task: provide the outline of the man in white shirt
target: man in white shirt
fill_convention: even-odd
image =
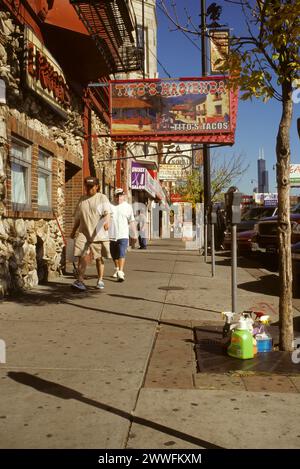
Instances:
[[[74,256],[79,256],[78,279],[74,282],[72,286],[82,291],[86,290],[84,283],[84,275],[89,259],[91,252],[96,262],[98,275],[97,288],[104,289],[103,274],[104,276],[104,257],[110,257],[108,231],[109,227],[111,210],[109,201],[105,195],[98,192],[99,186],[99,180],[95,177],[90,176],[84,179],[86,195],[81,197],[78,202],[75,212],[75,222],[70,237],[74,239],[77,228],[79,232],[75,241],[75,245]]]
[[[115,270],[113,277],[118,279],[121,282],[125,280],[124,268],[125,262],[125,257],[129,241],[129,236],[135,241],[137,237],[135,221],[133,210],[130,204],[125,201],[125,195],[122,188],[117,188],[114,193],[115,203],[111,205],[112,217],[110,229],[110,250],[115,266]]]

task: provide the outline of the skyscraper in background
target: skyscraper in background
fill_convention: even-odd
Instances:
[[[263,147],[262,149],[259,149],[258,168],[258,193],[268,193],[269,191],[269,186],[268,171],[266,170]]]

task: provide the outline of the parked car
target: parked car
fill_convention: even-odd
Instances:
[[[296,294],[300,293],[300,241],[291,246],[292,258],[293,279],[293,290],[294,294]]]
[[[254,231],[256,231],[256,235],[253,239],[252,247],[252,251],[258,251],[273,256],[277,254],[278,250],[278,235],[277,237],[278,217],[271,217],[260,220],[254,227]],[[300,203],[291,209],[290,217],[291,225],[291,243],[294,244],[300,241]]]
[[[241,217],[241,222],[237,226],[237,232],[247,231],[252,230],[254,226],[259,220],[263,218],[275,216],[277,212],[277,207],[272,206],[268,207],[264,206],[256,206],[248,209],[243,213]]]
[[[238,252],[242,254],[251,254],[251,244],[254,234],[253,230],[254,226],[261,218],[268,217],[276,215],[277,207],[254,206],[248,209],[243,213],[241,217],[241,222],[237,226],[237,238]],[[230,226],[226,231],[223,245],[225,250],[231,250],[231,235]]]
[[[247,231],[238,232],[237,235],[237,248],[238,254],[243,255],[251,255],[252,251],[252,247],[253,237],[255,237],[256,233],[254,230],[249,230]],[[226,231],[224,241],[224,249],[227,250],[231,250],[231,233]]]

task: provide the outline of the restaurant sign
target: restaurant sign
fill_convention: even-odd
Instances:
[[[160,180],[171,181],[175,181],[181,178],[182,176],[183,170],[183,166],[180,164],[160,164],[159,169],[159,178]]]
[[[210,29],[209,33],[210,55],[210,64],[211,74],[219,74],[223,72],[224,63],[227,57],[229,50],[229,29],[223,30],[218,29],[216,30]]]
[[[300,187],[300,164],[290,164],[290,186],[293,187]]]
[[[227,77],[202,77],[200,78],[184,78],[180,79],[111,81],[110,86],[111,136],[122,137],[122,136],[159,141],[165,136],[171,135],[176,142],[176,137],[196,137],[192,141],[222,141],[222,136],[226,140],[225,135],[233,133],[235,129],[236,111],[231,115],[232,104],[237,105],[234,93],[229,89]]]
[[[148,194],[154,198],[157,190],[155,182],[156,182],[152,177],[146,168],[138,164],[139,163],[132,162],[131,175],[131,189],[136,190],[145,190]]]
[[[28,86],[32,90],[45,100],[48,104],[65,117],[66,117],[66,109],[70,106],[71,102],[70,91],[62,70],[50,53],[40,41],[34,33],[34,32],[27,27],[25,29],[25,60],[26,82]]]

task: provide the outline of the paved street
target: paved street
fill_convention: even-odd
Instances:
[[[113,266],[112,261],[107,261],[104,291],[96,290],[96,266],[89,267],[88,293],[76,293],[70,287],[73,278],[71,273],[22,296],[4,301],[0,304],[0,336],[7,344],[7,364],[0,364],[0,448],[284,448],[300,448],[300,376],[239,374],[215,374],[197,373],[193,339],[193,328],[201,323],[222,324],[220,312],[231,309],[230,265],[226,257],[217,255],[216,278],[211,278],[211,268],[196,251],[185,251],[183,242],[176,240],[153,241],[146,251],[135,250],[128,253],[125,283],[118,283],[112,278]],[[278,299],[276,295],[276,275],[261,270],[244,260],[238,270],[238,306],[240,311],[252,308],[263,309],[275,322],[278,318]],[[295,324],[299,326],[300,304],[295,300]]]

